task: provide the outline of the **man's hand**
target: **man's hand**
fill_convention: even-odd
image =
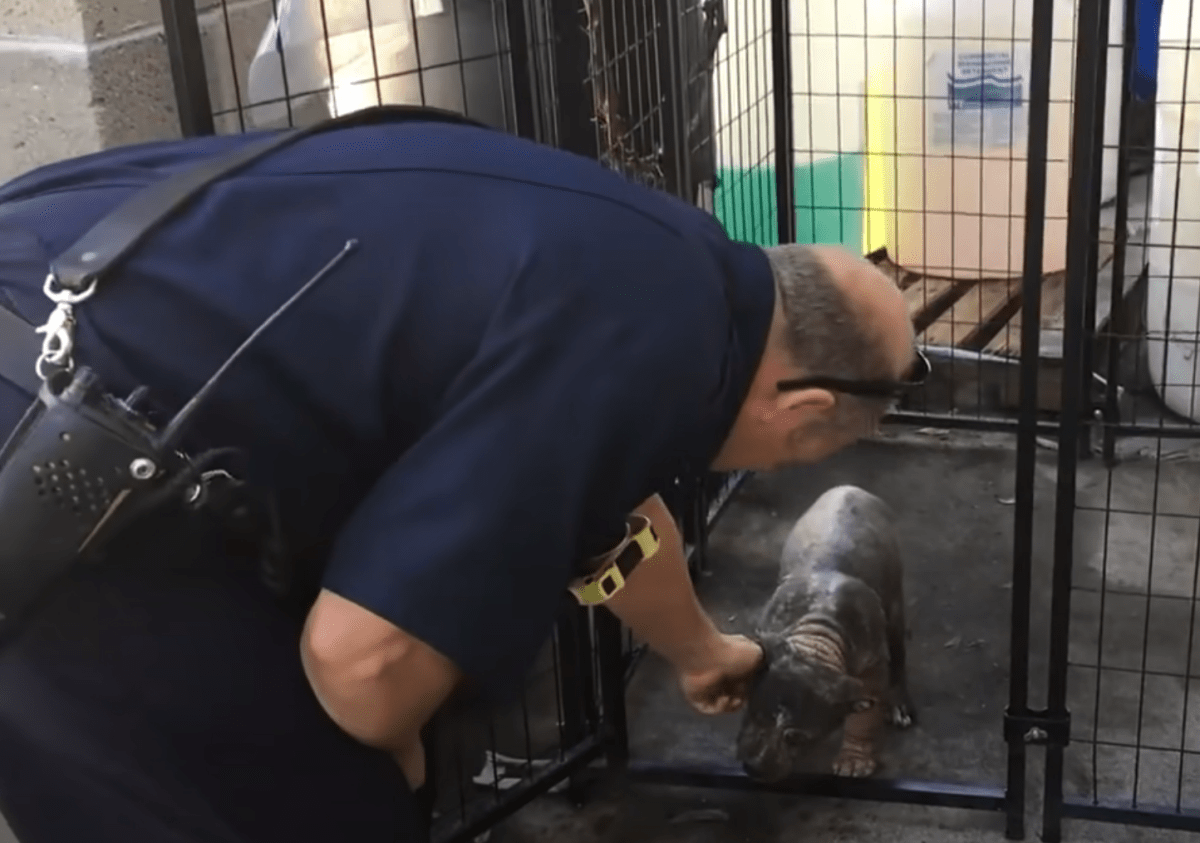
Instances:
[[[680,673],[679,677],[682,690],[689,703],[700,713],[713,715],[736,712],[745,704],[751,681],[761,665],[764,655],[760,646],[742,635],[721,635],[711,658],[711,665],[702,668]]]

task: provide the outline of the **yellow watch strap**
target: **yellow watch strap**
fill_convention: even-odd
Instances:
[[[615,550],[613,557],[600,571],[576,581],[570,587],[570,591],[581,605],[599,605],[610,599],[625,586],[627,576],[642,561],[651,557],[658,551],[660,543],[649,517],[634,515],[627,518],[627,536]]]

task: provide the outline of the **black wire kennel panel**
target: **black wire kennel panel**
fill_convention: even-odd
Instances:
[[[565,603],[555,633],[545,646],[518,699],[495,711],[451,704],[438,714],[426,737],[429,788],[423,795],[431,818],[432,840],[439,843],[475,840],[538,795],[561,792],[575,801],[581,801],[580,774],[612,751],[612,713],[606,710],[606,694],[623,690],[619,649],[607,649],[598,642],[593,613]],[[607,668],[617,683],[606,688],[600,680],[605,659],[617,660]]]
[[[772,112],[769,25],[761,3],[728,3],[723,0],[583,0],[581,10],[587,56],[583,93],[586,109],[571,113],[576,141],[565,147],[595,158],[632,179],[673,194],[714,212],[732,236],[753,241],[757,226],[774,208],[774,197],[739,178],[742,169],[729,167],[730,160],[757,163],[770,159],[774,146],[768,121]]]
[[[197,10],[189,0],[164,0],[163,7],[182,128],[185,134],[230,133],[285,126],[299,126],[380,104],[421,104],[456,111],[500,129],[559,146],[571,143],[571,109],[560,107],[559,94],[571,94],[587,77],[588,60],[579,14],[562,4],[527,0],[344,0],[225,0]],[[614,728],[606,696],[615,690],[599,681],[602,665],[619,677],[621,653],[598,640],[592,615],[565,601],[557,626],[517,700],[498,710],[482,710],[466,699],[448,704],[426,731],[427,784],[421,792],[435,842],[480,840],[494,825],[541,793],[565,791],[578,798],[578,775],[615,746],[608,736]]]
[[[1145,132],[1130,116],[1138,113],[1138,97],[1127,89],[1121,102],[1124,123],[1116,150],[1121,187],[1112,205],[1073,223],[1072,248],[1080,257],[1082,295],[1068,305],[1068,347],[1075,356],[1063,403],[1078,410],[1060,432],[1054,600],[1050,673],[1050,712],[1064,730],[1047,749],[1045,840],[1082,839],[1087,832],[1063,820],[1083,820],[1200,831],[1200,633],[1197,629],[1200,570],[1200,465],[1194,407],[1197,380],[1195,364],[1200,217],[1189,198],[1197,183],[1200,101],[1200,17],[1191,0],[1167,0],[1162,5],[1154,98],[1139,97],[1153,118],[1153,131]],[[1102,240],[1104,215],[1114,222],[1118,270],[1107,288],[1090,276]],[[1094,311],[1107,298],[1116,318],[1093,335]],[[1087,393],[1088,379],[1097,370],[1105,375],[1105,388],[1098,398]],[[1142,3],[1111,0],[1111,9],[1131,17]],[[1127,71],[1136,59],[1129,44],[1122,58]]]
[[[1197,621],[1197,579],[1200,526],[1200,464],[1194,459],[1162,460],[1157,445],[1155,456],[1131,458],[1109,468],[1095,459],[1079,464],[1069,618],[1059,618],[1056,634],[1066,639],[1065,708],[1070,724],[1069,744],[1063,750],[1060,793],[1067,805],[1047,804],[1055,828],[1058,815],[1200,830],[1200,632]]]
[[[1079,0],[1056,0],[1051,11],[1048,78],[1040,80],[1031,0],[855,0],[846,4],[793,0],[789,5],[792,214],[797,242],[837,243],[868,256],[902,287],[918,339],[936,366],[929,387],[904,404],[894,421],[1015,431],[1021,405],[1022,279],[1027,270],[1038,274],[1046,291],[1032,317],[1039,329],[1038,414],[1047,423],[1058,419],[1069,183]],[[1102,174],[1104,198],[1115,197],[1119,108],[1113,105],[1098,128],[1109,143]],[[1109,24],[1113,61],[1104,73],[1104,97],[1115,103],[1119,96],[1123,18],[1117,13]],[[1035,131],[1033,115],[1039,99],[1049,103],[1045,136]],[[1026,233],[1035,228],[1040,238],[1034,261],[1027,264]],[[1035,223],[1029,218],[1031,190],[1040,211]],[[1111,260],[1111,244],[1100,260]]]
[[[801,130],[849,135],[853,109],[866,107],[865,82],[856,97],[839,98],[836,90],[840,32],[811,27],[818,14],[837,23],[847,4],[821,9],[799,0],[741,4],[742,30],[730,9],[726,39],[719,49],[715,75],[718,128],[727,112],[743,124],[737,138],[748,139],[752,154],[736,162],[743,149],[717,144],[717,213],[736,236],[764,244],[792,241],[839,242],[850,248],[863,247],[866,229],[862,225],[852,234],[854,210],[866,218],[865,185],[869,157],[862,146],[844,155],[838,148],[802,147]],[[955,775],[898,764],[874,779],[851,779],[833,775],[818,763],[808,772],[771,786],[747,778],[732,757],[733,734],[701,736],[674,699],[659,701],[656,687],[670,687],[657,660],[640,665],[630,684],[629,704],[639,721],[619,737],[629,742],[628,777],[651,784],[784,792],[975,809],[1003,813],[1009,836],[1023,835],[1025,747],[1003,709],[1026,710],[1026,662],[1017,657],[1006,674],[995,663],[971,657],[999,686],[984,728],[991,727],[990,775],[972,767]],[[806,494],[781,492],[777,486],[789,481],[762,478],[734,493],[729,509],[746,522],[733,526],[733,538],[712,546],[703,574],[721,576],[721,569],[737,568],[737,588],[745,589],[761,547],[779,534]],[[1032,109],[1031,145],[1045,149],[1050,112],[1052,6],[1042,2],[1040,26],[1028,40],[1037,57],[1026,95],[1041,102]],[[1026,654],[1029,647],[1029,555],[1018,553],[1011,572],[1012,603],[1026,610],[997,616],[1002,639],[1013,653]],[[1045,153],[1031,168],[1031,189],[1018,195],[1024,212],[1034,221],[1031,251],[1036,256],[1043,248]],[[707,582],[715,615],[738,614],[731,592]],[[756,68],[761,56],[769,65],[739,85],[726,82],[725,66]],[[832,93],[795,90],[796,80],[806,73],[835,87]],[[733,184],[739,188],[742,205],[722,204],[719,190]],[[984,641],[950,637],[937,646],[980,646]],[[741,105],[723,112],[721,96],[725,89]],[[1036,347],[1025,353],[1027,368],[1037,371]],[[1028,400],[1027,424],[1036,421],[1036,402]],[[669,714],[653,710],[658,705],[676,705]],[[1029,437],[1024,452],[1031,455],[1035,443]],[[1032,501],[1019,508],[1030,518]],[[866,55],[860,39],[858,56]],[[870,16],[859,18],[864,29]]]

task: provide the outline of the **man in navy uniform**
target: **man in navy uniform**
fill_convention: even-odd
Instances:
[[[763,655],[749,639],[722,633],[700,606],[688,579],[681,542],[659,495],[677,476],[812,463],[874,431],[891,398],[921,365],[904,301],[894,284],[864,260],[833,247],[760,248],[730,241],[712,216],[572,155],[484,128],[412,119],[325,131],[298,141],[211,185],[153,234],[77,311],[75,356],[120,396],[143,384],[162,413],[178,409],[263,319],[354,238],[360,246],[241,359],[200,415],[192,442],[243,447],[247,480],[275,492],[289,554],[317,564],[321,578],[304,612],[291,612],[262,586],[256,566],[220,540],[187,534],[168,516],[135,527],[103,564],[76,569],[0,654],[0,808],[23,843],[283,843],[421,840],[425,833],[412,792],[424,777],[419,731],[454,691],[510,700],[548,635],[565,596],[587,571],[606,570],[641,514],[655,527],[660,543],[604,605],[676,668],[684,695],[700,712],[735,712]],[[250,140],[232,135],[122,147],[41,168],[0,187],[0,305],[39,326],[52,310],[41,289],[48,262],[133,191]],[[0,431],[12,431],[32,396],[16,385],[0,380]]]

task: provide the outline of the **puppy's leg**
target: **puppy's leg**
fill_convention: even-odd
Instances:
[[[884,720],[881,702],[878,702],[868,710],[852,714],[845,720],[842,745],[833,765],[833,771],[836,775],[850,777],[869,777],[877,768],[874,739]]]
[[[852,713],[844,721],[842,745],[833,765],[833,771],[836,775],[851,777],[866,777],[874,773],[878,766],[875,755],[875,739],[885,719],[884,690],[886,676],[881,664],[879,668],[870,670],[862,679],[874,704],[864,711]]]
[[[916,713],[907,687],[906,644],[906,617],[902,593],[888,608],[887,627],[887,643],[889,659],[889,684],[887,696],[887,722],[899,728],[908,728],[916,722]]]

